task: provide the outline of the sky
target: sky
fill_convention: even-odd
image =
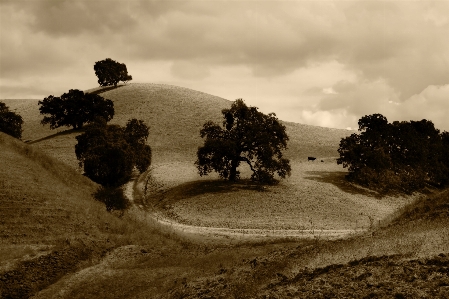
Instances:
[[[243,1],[197,0],[193,1],[85,0],[0,0],[0,99],[42,99],[50,95],[58,96],[72,89],[85,90],[99,86],[93,68],[94,62],[109,58],[126,65],[133,83],[161,83],[185,87],[204,92],[231,100],[241,98],[250,106],[255,106],[265,113],[274,112],[280,120],[327,127],[358,129],[357,121],[363,116],[381,112],[390,121],[431,120],[438,129],[449,131],[449,1],[347,1],[251,0]]]

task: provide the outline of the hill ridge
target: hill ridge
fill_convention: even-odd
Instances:
[[[148,83],[130,83],[116,88],[100,87],[85,90],[89,92],[108,89],[100,94],[114,102],[115,114],[110,123],[124,125],[129,118],[143,119],[150,126],[150,135],[148,141],[153,150],[154,156],[154,163],[185,160],[194,161],[197,149],[203,142],[200,136],[199,132],[205,122],[209,120],[222,124],[221,110],[230,107],[232,102],[226,99],[193,89],[168,84]],[[34,140],[41,139],[41,141],[33,145],[62,160],[76,168],[78,164],[74,156],[73,149],[75,142],[74,136],[81,132],[75,132],[57,135],[49,140],[44,137],[67,131],[66,127],[52,130],[39,124],[42,117],[38,112],[37,100],[23,100],[15,102],[11,100],[6,103],[12,109],[17,108],[24,119],[24,125],[23,140]],[[352,131],[287,122],[281,120],[287,128],[287,133],[290,139],[286,156],[291,159],[304,159],[308,156],[325,157],[333,157],[337,155],[337,150],[340,139],[349,135]],[[56,149],[52,144],[57,143]]]

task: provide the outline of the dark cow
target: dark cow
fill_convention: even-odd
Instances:
[[[317,159],[314,157],[308,157],[308,161],[313,161]]]

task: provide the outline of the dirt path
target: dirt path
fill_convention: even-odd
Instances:
[[[162,215],[156,211],[147,211],[143,206],[134,204],[134,190],[139,187],[136,182],[137,178],[125,184],[125,194],[133,203],[133,207],[130,212],[140,219],[150,221],[170,230],[186,235],[192,235],[199,236],[206,239],[232,239],[238,241],[254,241],[278,239],[337,239],[352,236],[366,232],[366,229],[342,229],[338,230],[326,229],[315,229],[293,230],[289,229],[285,230],[281,229],[238,229],[219,227],[210,227],[189,225],[180,223],[174,220]]]

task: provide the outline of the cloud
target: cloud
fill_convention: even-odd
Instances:
[[[205,78],[210,75],[210,70],[203,64],[199,61],[175,61],[171,68],[171,73],[175,76],[183,79],[190,80],[200,80]]]
[[[313,118],[321,115],[327,124],[331,114],[335,122],[340,128],[349,127],[353,127],[357,120],[363,116],[378,113],[383,114],[390,122],[397,121],[405,121],[426,119],[432,121],[436,127],[442,130],[449,130],[449,120],[447,117],[447,111],[449,111],[449,84],[443,85],[431,85],[427,87],[419,93],[412,96],[406,100],[400,101],[397,92],[383,80],[369,82],[355,82],[341,81],[331,87],[336,93],[324,93],[316,109],[302,115],[302,119],[309,121]]]
[[[8,94],[12,96],[16,86],[23,86],[23,92],[16,95],[22,97],[39,89],[48,90],[45,94],[65,92],[70,88],[89,88],[96,85],[96,79],[92,68],[95,61],[110,58],[125,63],[135,82],[162,82],[189,87],[231,99],[244,97],[254,106],[277,112],[278,116],[291,121],[305,121],[343,127],[354,126],[353,120],[366,114],[381,113],[395,117],[412,114],[413,107],[420,107],[425,112],[418,99],[426,98],[427,105],[446,106],[431,90],[435,86],[441,89],[448,84],[449,54],[449,2],[445,1],[187,1],[129,1],[113,0],[91,1],[37,1],[0,1],[0,79],[2,83],[2,93],[10,86]]]
[[[180,9],[166,9],[156,18],[144,23],[146,12],[142,12],[137,18],[141,23],[137,30],[126,37],[132,54],[142,59],[174,59],[193,60],[202,59],[202,63],[210,67],[229,65],[243,65],[249,67],[256,77],[274,77],[284,75],[318,62],[338,61],[364,79],[372,81],[382,78],[397,91],[403,101],[431,84],[444,84],[449,58],[449,46],[446,37],[449,33],[445,15],[449,10],[449,3],[434,2],[430,4],[419,2],[404,3],[383,1],[341,2],[251,2],[237,3],[233,1],[205,2],[189,1]]]
[[[395,105],[391,114],[392,120],[419,120],[424,119],[431,120],[438,129],[449,131],[449,121],[448,117],[449,105],[449,84],[445,85],[431,85],[427,87],[421,92],[400,103],[399,105]]]
[[[117,0],[95,1],[81,1],[61,0],[57,1],[46,0],[28,1],[25,6],[20,6],[32,17],[29,23],[35,32],[42,32],[56,37],[72,35],[79,35],[83,33],[91,33],[110,34],[132,29],[136,22],[129,13],[129,7],[127,2]]]
[[[379,113],[385,113],[390,109],[389,105],[389,101],[398,102],[398,93],[382,79],[374,81],[366,81],[358,82],[340,81],[331,87],[330,87],[335,93],[324,93],[319,105],[319,110],[327,110],[331,111],[340,109],[344,109],[349,114],[361,116],[368,114]]]

